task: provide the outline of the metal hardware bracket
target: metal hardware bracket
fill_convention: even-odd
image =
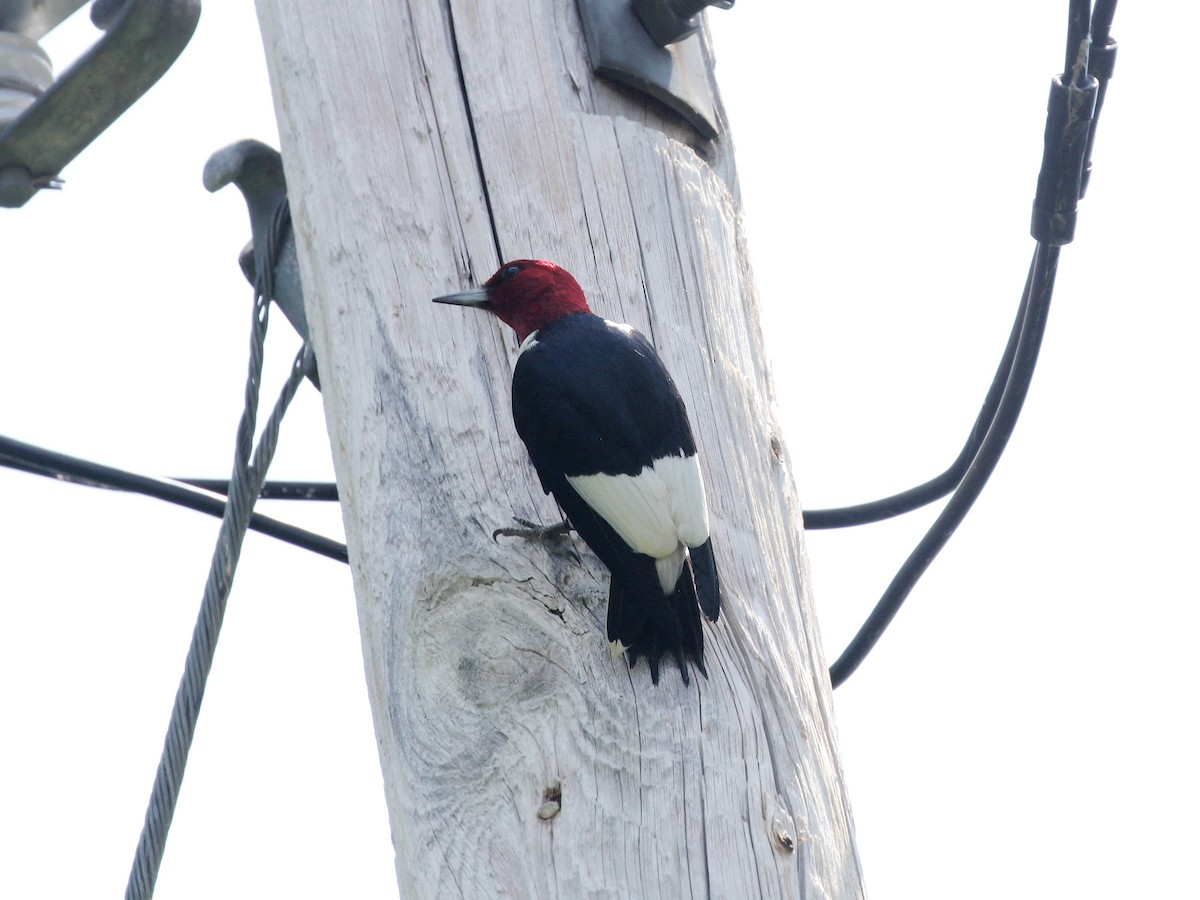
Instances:
[[[52,183],[61,170],[158,81],[176,60],[194,33],[200,13],[200,0],[127,0],[102,38],[59,78],[40,98],[0,132],[0,207],[21,207],[38,189]],[[36,17],[31,19],[32,27],[41,27]]]
[[[650,36],[635,13],[630,0],[577,0],[592,67],[596,74],[623,84],[649,95],[667,106],[687,121],[704,139],[717,138],[718,129],[714,98],[698,35],[693,35],[666,47],[659,46]]]
[[[19,33],[34,41],[39,39],[84,5],[87,0],[10,0],[0,4],[0,31]]]

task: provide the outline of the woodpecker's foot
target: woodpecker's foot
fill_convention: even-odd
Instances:
[[[565,520],[550,526],[540,526],[536,523],[514,515],[513,520],[521,527],[508,527],[496,529],[493,533],[494,542],[499,536],[515,537],[546,542],[556,540],[567,535],[572,530],[569,522]]]
[[[564,542],[572,529],[567,519],[550,526],[540,526],[528,520],[514,516],[514,520],[520,527],[508,527],[496,529],[493,533],[494,542],[499,536],[518,537],[543,543],[553,552],[567,552],[578,562],[578,554]]]

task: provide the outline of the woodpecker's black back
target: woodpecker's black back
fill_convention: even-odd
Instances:
[[[560,318],[531,335],[516,365],[513,378],[513,413],[517,430],[526,445],[545,491],[554,496],[573,526],[611,572],[607,637],[627,647],[631,665],[644,654],[657,683],[661,657],[667,653],[677,661],[685,682],[689,681],[685,656],[705,674],[700,610],[716,621],[720,606],[719,580],[709,539],[691,549],[673,593],[663,593],[653,557],[634,550],[568,481],[568,477],[598,475],[635,477],[664,458],[694,456],[696,449],[686,409],[676,387],[650,343],[635,330],[584,312]]]

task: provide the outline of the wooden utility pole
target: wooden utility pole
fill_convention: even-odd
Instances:
[[[731,145],[725,132],[709,142],[660,106],[593,77],[574,0],[258,0],[290,189],[304,283],[353,567],[365,661],[403,897],[857,897],[863,891],[833,730],[830,691],[809,590],[798,506],[783,438],[777,429],[755,291],[745,250]],[[509,382],[516,344],[510,331],[488,316],[432,305],[429,298],[480,283],[503,258],[550,258],[576,275],[599,314],[635,325],[656,343],[691,411],[703,462],[725,600],[719,623],[705,626],[708,679],[686,688],[673,667],[652,687],[647,668],[611,658],[605,634],[607,573],[580,544],[581,562],[553,555],[537,544],[490,539],[514,514],[549,523],[557,520],[510,421]]]

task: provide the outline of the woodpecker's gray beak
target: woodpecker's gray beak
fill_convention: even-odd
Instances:
[[[485,287],[472,290],[465,291],[434,298],[432,302],[451,305],[456,305],[477,308],[486,308],[489,301],[489,292]]]

